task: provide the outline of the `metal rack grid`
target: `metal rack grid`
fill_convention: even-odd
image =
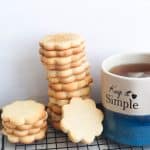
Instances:
[[[101,136],[97,137],[93,143],[89,145],[78,143],[80,144],[75,144],[70,141],[65,134],[52,128],[53,127],[49,127],[47,132],[46,137],[44,140],[38,141],[32,144],[27,145],[19,144],[13,145],[15,144],[10,144],[4,136],[2,138],[2,150],[142,150],[145,148],[141,147],[133,147],[125,145],[121,145],[113,142],[109,140],[104,138]]]

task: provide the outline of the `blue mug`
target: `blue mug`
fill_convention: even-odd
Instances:
[[[150,63],[150,53],[123,53],[125,54],[120,54],[112,56],[104,60],[102,64],[101,75],[101,98],[105,116],[104,119],[104,136],[110,139],[119,143],[128,145],[137,146],[150,145],[150,77],[142,78],[130,77],[120,76],[109,71],[114,67],[126,64],[137,64]]]

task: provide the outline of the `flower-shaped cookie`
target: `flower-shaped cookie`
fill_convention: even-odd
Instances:
[[[74,47],[76,47],[82,44],[83,44],[84,40],[80,35],[72,33],[57,33],[59,34],[48,35],[45,37],[39,42],[40,46],[48,50],[63,50],[68,49]]]
[[[60,125],[61,125],[61,129],[66,133],[67,133],[71,141],[76,143],[81,141],[82,142],[87,144],[92,143],[95,137],[95,136],[99,136],[102,132],[103,129],[102,122],[104,116],[101,110],[97,109],[94,101],[88,98],[87,99],[83,99],[79,97],[75,97],[71,99],[70,104],[64,105],[62,109],[62,119]]]
[[[12,143],[17,143],[30,144],[34,142],[36,140],[40,140],[44,138],[46,133],[47,127],[46,127],[42,129],[37,133],[24,136],[19,136],[21,137],[11,134],[7,133],[4,129],[2,130],[3,134],[7,136],[9,142],[10,141]]]
[[[16,125],[16,126],[20,126],[26,124],[33,124],[35,123],[43,117],[43,114],[45,114],[45,107],[44,105],[33,100],[22,100],[18,101],[20,100],[16,101],[8,105],[4,106],[2,110],[3,110],[2,114],[1,115],[2,120],[6,122],[9,122]]]

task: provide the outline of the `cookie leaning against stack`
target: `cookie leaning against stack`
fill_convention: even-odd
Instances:
[[[87,144],[89,144],[93,142],[95,137],[100,135],[102,133],[103,129],[102,121],[103,121],[104,116],[101,110],[97,108],[94,100],[89,98],[83,99],[80,97],[75,97],[71,99],[70,103],[63,106],[62,111],[62,118],[60,124],[60,126],[63,132],[68,134],[70,140],[75,143],[81,142]]]
[[[49,35],[43,38],[40,42],[40,48],[39,52],[41,57],[41,61],[45,67],[48,72],[47,76],[48,80],[49,89],[48,92],[49,98],[48,109],[48,113],[50,117],[49,119],[51,123],[54,127],[58,129],[59,127],[59,123],[62,117],[61,115],[62,113],[62,106],[69,103],[71,98],[76,96],[83,97],[88,97],[90,93],[90,86],[92,82],[92,78],[90,74],[90,70],[85,51],[85,41],[80,35],[71,33],[58,33],[60,34]]]
[[[36,140],[44,139],[47,128],[47,118],[48,116],[46,111],[45,110],[45,106],[32,100],[26,100],[24,101],[17,101],[4,107],[3,107],[1,116],[2,120],[3,130],[2,129],[3,134],[7,136],[8,140],[12,143],[20,143],[27,144],[32,143]]]

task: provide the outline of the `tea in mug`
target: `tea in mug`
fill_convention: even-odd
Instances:
[[[148,63],[140,63],[138,64],[125,64],[117,66],[114,67],[109,70],[111,73],[116,74],[122,76],[136,78],[141,78],[150,77],[150,64]]]

